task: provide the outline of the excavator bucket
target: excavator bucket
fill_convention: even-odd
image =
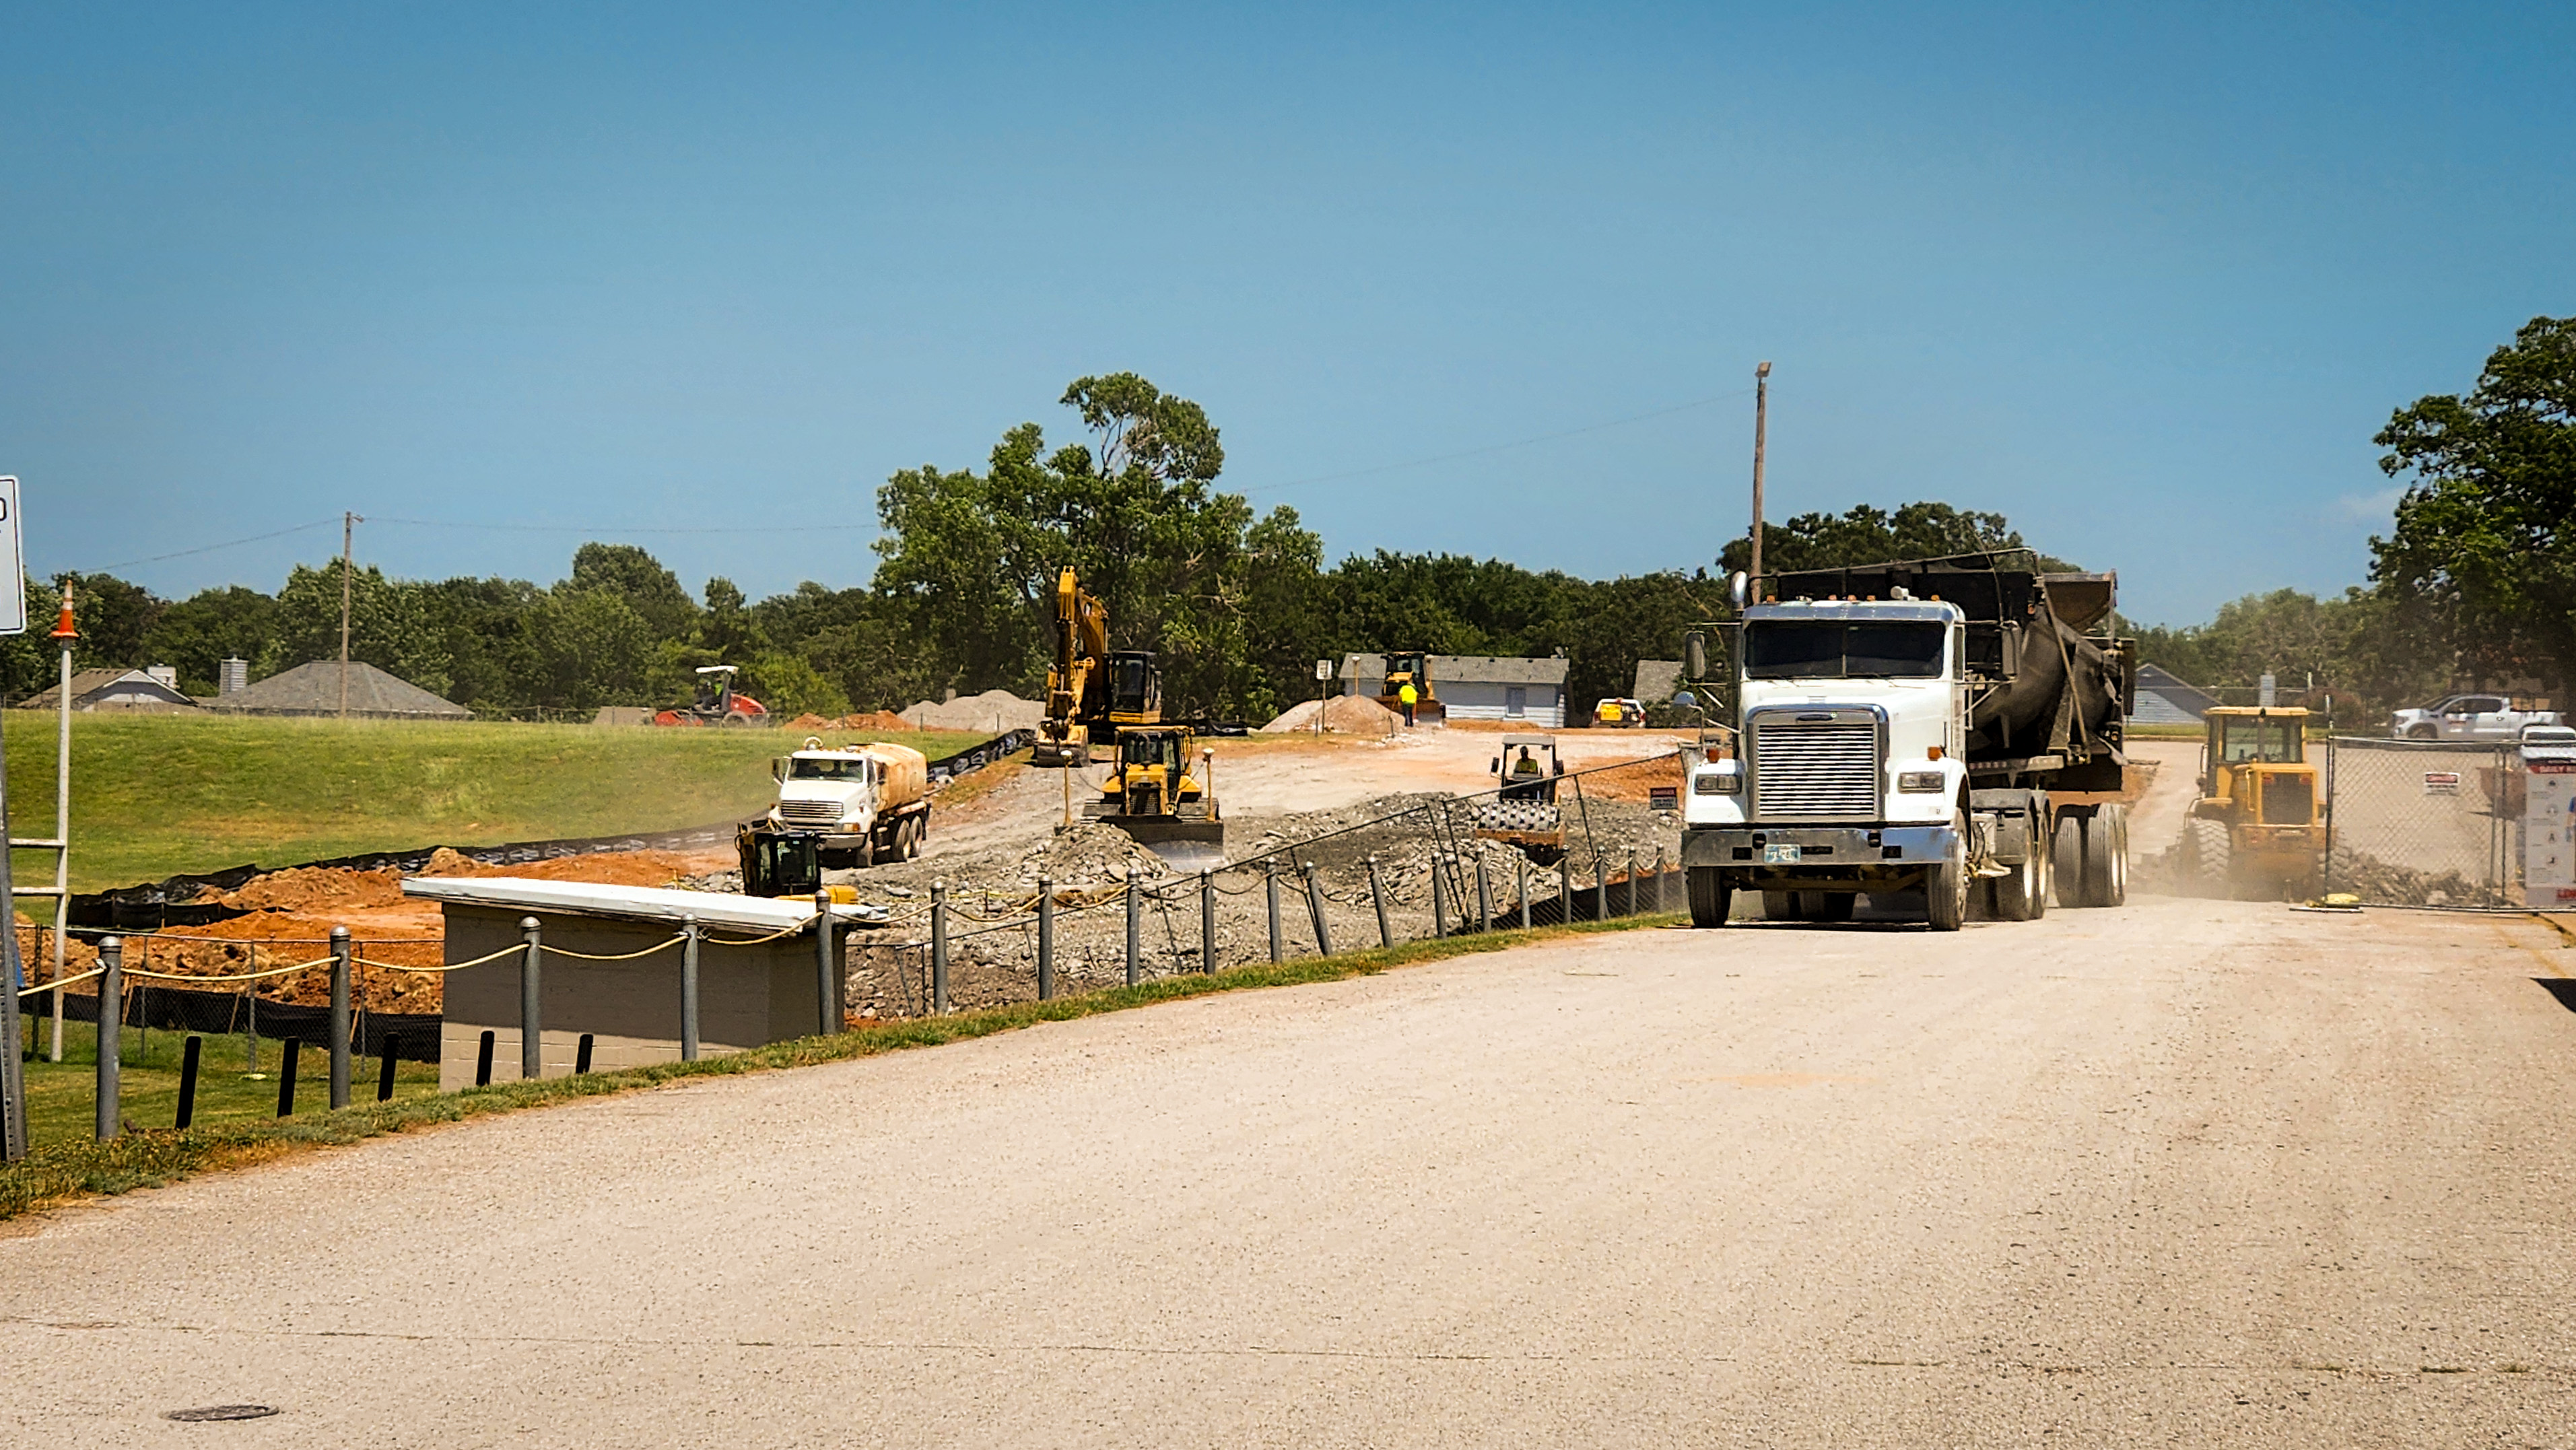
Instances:
[[[1134,817],[1110,816],[1102,818],[1145,846],[1173,868],[1184,873],[1215,869],[1225,864],[1222,821],[1185,820],[1169,817]]]

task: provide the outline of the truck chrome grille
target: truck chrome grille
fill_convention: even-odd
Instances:
[[[779,814],[782,821],[791,825],[830,826],[838,825],[841,821],[842,809],[839,803],[830,801],[791,800],[779,803]]]
[[[1755,810],[1757,818],[1769,820],[1876,819],[1880,814],[1879,732],[1874,718],[1849,712],[1805,712],[1829,715],[1823,719],[1805,719],[1785,711],[1757,718],[1754,735]]]

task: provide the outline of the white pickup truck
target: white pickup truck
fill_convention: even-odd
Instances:
[[[2525,725],[2556,725],[2564,723],[2557,712],[2515,708],[2516,702],[2502,695],[2488,694],[2458,694],[2431,706],[2396,710],[2390,720],[2391,737],[2401,739],[2483,741],[2505,743],[2518,739]]]

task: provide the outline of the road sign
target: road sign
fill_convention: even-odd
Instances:
[[[27,621],[24,584],[24,560],[19,514],[19,486],[16,477],[0,476],[0,580],[7,581],[6,587],[0,587],[0,634],[16,635],[26,633]]]
[[[1315,678],[1319,681],[1328,681],[1332,676],[1332,662],[1328,659],[1319,659],[1315,665]]]

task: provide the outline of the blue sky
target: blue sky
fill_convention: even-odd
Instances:
[[[1053,401],[1075,375],[1129,368],[1205,405],[1224,432],[1227,486],[1297,508],[1333,552],[1446,549],[1598,575],[1704,563],[1745,524],[1753,363],[1772,359],[1770,514],[1927,498],[2005,512],[2038,545],[2121,576],[2128,613],[2180,624],[2252,590],[2357,583],[2390,498],[2368,438],[2400,403],[2470,386],[2481,358],[2531,315],[2576,312],[2576,19],[2567,7],[2235,6],[1384,7],[192,7],[0,12],[0,471],[21,476],[32,569],[111,566],[169,595],[233,581],[274,589],[291,563],[333,553],[341,509],[361,511],[360,556],[399,574],[558,577],[582,537],[633,538],[697,585],[722,572],[756,593],[867,578],[874,488],[898,467],[975,465],[1010,424],[1074,425]],[[136,561],[327,519],[331,527],[176,558]]]

